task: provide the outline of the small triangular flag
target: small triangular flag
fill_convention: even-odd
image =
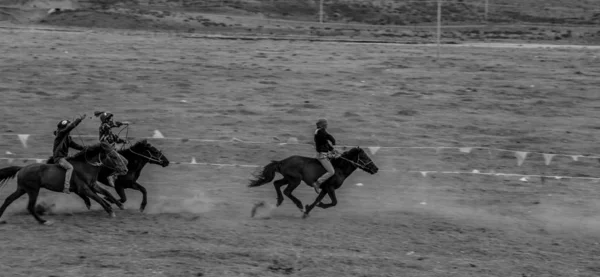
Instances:
[[[6,151],[6,154],[9,155],[13,155],[13,153],[9,151]]]
[[[462,147],[464,148],[459,148],[459,151],[463,153],[469,153],[473,150],[472,149],[471,147]]]
[[[574,155],[572,156],[571,156],[574,161],[578,161],[579,157],[584,157],[580,155]]]
[[[11,163],[15,160],[12,158],[8,158],[7,161],[8,159],[8,163]]]
[[[374,147],[368,147],[369,150],[372,155],[375,155],[376,153],[381,147],[377,146],[372,146]]]
[[[190,163],[191,164],[197,164],[197,162],[195,158],[196,157],[192,157],[192,159]]]
[[[522,177],[520,180],[520,181],[527,182],[528,180],[528,178],[526,177]]]
[[[556,181],[557,180],[561,180],[563,178],[560,176],[555,176]]]
[[[546,165],[550,165],[551,161],[555,155],[556,154],[543,154],[545,162]]]
[[[514,153],[517,159],[518,165],[519,166],[521,166],[525,160],[527,156],[528,152],[524,152],[518,151]]]
[[[35,159],[36,161],[36,163],[43,163],[44,161],[44,159]]]
[[[234,137],[230,140],[233,142],[243,142],[243,141],[235,137]]]
[[[153,138],[164,138],[163,134],[158,130],[155,130],[153,136]]]
[[[18,136],[20,140],[23,145],[24,148],[27,148],[27,141],[30,135],[28,134],[18,134]]]
[[[423,177],[426,177],[428,173],[427,171],[422,171],[421,173]]]
[[[475,169],[476,170],[474,170],[471,172],[476,174],[481,172],[479,171]]]

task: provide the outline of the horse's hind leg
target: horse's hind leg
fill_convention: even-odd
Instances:
[[[280,206],[284,200],[284,196],[282,192],[281,191],[281,187],[288,184],[288,181],[284,178],[285,179],[281,179],[274,181],[274,185],[277,195],[277,205],[275,206]]]
[[[292,193],[298,186],[301,182],[300,178],[295,180],[289,180],[288,186],[286,188],[283,193],[294,202],[294,203],[302,212],[304,207],[303,207],[302,203],[299,199],[292,195]]]
[[[29,200],[27,208],[28,210],[39,223],[48,225],[52,223],[43,219],[36,213],[35,208],[36,202],[39,195],[39,188],[34,188],[36,189],[31,189],[27,191],[26,191],[29,197]]]
[[[6,198],[3,204],[0,208],[0,218],[1,218],[7,207],[13,202],[17,199],[26,194],[26,191],[23,189],[19,187],[18,186],[17,190],[10,195]]]

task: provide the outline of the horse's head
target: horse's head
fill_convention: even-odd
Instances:
[[[166,156],[162,153],[163,152],[152,145],[145,139],[135,144],[132,148],[133,152],[139,156],[147,159],[149,163],[159,165],[163,167],[167,167],[170,163]]]
[[[352,162],[354,165],[362,170],[371,174],[376,174],[379,169],[363,149],[359,147],[356,147],[349,150],[342,154],[342,157]]]
[[[114,170],[118,174],[122,175],[127,174],[128,170],[127,167],[128,163],[127,159],[118,153],[114,148],[114,147],[107,143],[102,142],[101,147],[104,157],[101,156],[101,161],[105,166],[110,168]]]

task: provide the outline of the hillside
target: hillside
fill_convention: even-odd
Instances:
[[[333,37],[364,38],[383,40],[408,40],[413,42],[428,41],[435,37],[435,29],[426,26],[433,26],[437,19],[437,4],[433,1],[376,1],[326,0],[324,4],[324,25],[319,24],[318,1],[300,0],[90,0],[83,1],[71,0],[7,0],[13,10],[5,10],[4,19],[22,23],[34,21],[49,25],[150,30],[168,30],[198,33],[228,33],[258,35],[301,35]],[[452,41],[473,40],[530,40],[540,41],[573,40],[596,43],[600,40],[600,34],[592,26],[600,24],[600,6],[592,0],[548,0],[490,0],[486,22],[483,0],[447,0],[442,7],[444,26],[455,25],[451,28],[444,28],[443,39]],[[54,2],[63,11],[49,15],[44,14]],[[515,27],[514,24],[530,24],[545,25],[540,27]],[[43,14],[39,8],[34,17],[30,15],[36,6],[45,9]],[[30,12],[15,11],[20,6]],[[483,29],[482,24],[489,25]],[[0,21],[2,12],[0,8]]]

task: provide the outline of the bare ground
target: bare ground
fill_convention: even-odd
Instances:
[[[32,133],[28,149],[23,149],[15,135],[1,137],[0,150],[13,152],[16,157],[46,157],[50,153],[53,128],[61,118],[108,108],[120,119],[132,121],[130,136],[149,136],[157,128],[166,136],[273,141],[273,144],[203,143],[181,140],[154,140],[172,161],[189,161],[193,155],[198,162],[260,164],[294,154],[312,155],[311,147],[275,144],[292,136],[309,143],[315,118],[325,116],[330,119],[334,136],[347,145],[458,146],[478,145],[541,152],[600,153],[597,137],[600,106],[598,53],[597,49],[445,47],[440,63],[435,62],[435,47],[413,46],[260,41],[256,42],[187,39],[163,34],[131,35],[106,31],[79,33],[2,31],[0,90],[3,117],[0,133]],[[558,180],[521,182],[514,178],[436,175],[424,178],[407,170],[495,170],[501,172],[598,177],[597,160],[559,157],[546,167],[541,156],[532,154],[520,168],[511,153],[476,151],[468,155],[454,150],[381,150],[372,158],[382,170],[396,168],[399,172],[382,172],[374,176],[357,171],[339,191],[339,205],[329,210],[316,210],[305,221],[287,198],[282,207],[263,211],[264,218],[250,219],[249,210],[256,201],[274,202],[275,194],[271,185],[249,190],[246,186],[252,169],[242,168],[172,165],[167,168],[147,167],[141,179],[151,193],[147,213],[138,213],[139,193],[130,190],[126,211],[117,211],[117,219],[109,218],[97,205],[89,212],[77,197],[45,192],[41,201],[56,203],[53,226],[40,226],[24,211],[26,196],[11,206],[0,229],[0,272],[7,276],[472,276],[597,276],[600,272],[598,260],[598,184],[586,181]],[[78,129],[79,134],[95,134],[99,122],[87,119]],[[295,192],[306,204],[316,195],[305,185]],[[2,199],[14,189],[14,180],[1,193]]]

